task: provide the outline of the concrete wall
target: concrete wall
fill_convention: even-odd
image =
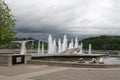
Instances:
[[[7,54],[3,53],[5,54],[0,54],[0,65],[4,65],[9,66],[13,65],[12,62],[12,57],[17,55],[17,56],[21,54]],[[31,55],[23,55],[25,56],[24,63],[25,65],[27,62],[28,61],[31,59]]]

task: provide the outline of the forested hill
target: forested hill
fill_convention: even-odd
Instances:
[[[103,35],[105,36],[93,37],[87,38],[81,41],[83,42],[83,47],[84,49],[88,49],[89,42],[92,46],[92,49],[95,50],[120,50],[120,36],[109,36]],[[79,43],[81,42],[80,40]]]

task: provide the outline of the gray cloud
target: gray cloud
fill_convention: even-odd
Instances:
[[[120,16],[119,18],[120,10],[120,4],[119,6],[120,1],[118,0],[68,0],[26,0],[5,0],[8,4],[11,9],[12,9],[12,13],[14,14],[17,21],[16,29],[15,30],[19,32],[19,35],[23,33],[29,34],[32,33],[34,34],[39,33],[43,33],[48,35],[49,33],[54,34],[62,34],[81,35],[119,35],[120,33]]]

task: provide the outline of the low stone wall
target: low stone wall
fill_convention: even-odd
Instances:
[[[8,54],[0,54],[0,65],[12,65],[12,55]]]
[[[65,62],[51,61],[45,61],[35,60],[31,60],[27,62],[29,63],[27,64],[33,64],[40,65],[44,65],[57,66],[70,67],[84,68],[120,68],[120,64],[85,64],[75,63]]]
[[[13,54],[7,54],[3,53],[3,55],[1,52],[0,57],[0,65],[4,65],[9,66],[17,64],[24,64],[28,63],[26,62],[31,59],[31,55],[27,55]],[[15,60],[18,60],[16,62],[15,64]],[[16,58],[17,59],[15,59],[15,58]],[[21,61],[23,62],[20,62]],[[18,62],[19,63],[17,63],[17,62]]]

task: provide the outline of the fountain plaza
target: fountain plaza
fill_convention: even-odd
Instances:
[[[119,80],[120,78],[120,62],[119,57],[115,55],[115,57],[109,57],[109,55],[103,54],[104,53],[100,52],[102,54],[94,53],[93,53],[91,44],[89,44],[88,43],[89,47],[86,53],[83,48],[84,44],[83,43],[79,44],[78,45],[78,40],[76,36],[75,40],[71,39],[71,40],[69,43],[66,35],[64,35],[64,37],[63,42],[60,38],[57,42],[51,35],[49,35],[48,42],[48,49],[47,51],[45,50],[43,42],[41,43],[40,39],[38,43],[38,48],[36,53],[28,53],[25,44],[31,40],[23,41],[14,41],[14,43],[20,43],[21,45],[21,49],[19,53],[17,54],[6,54],[4,53],[0,54],[0,64],[3,63],[10,63],[10,65],[15,65],[13,66],[0,66],[0,80]],[[18,65],[12,64],[13,62],[9,60],[17,61],[17,63],[22,63],[20,62],[26,60],[25,64]],[[0,52],[8,51],[6,52],[8,53],[12,53],[12,51],[11,50],[7,50],[3,49],[5,50],[0,50]],[[32,57],[32,59],[29,58],[25,56],[28,55]]]
[[[40,39],[38,43],[38,48],[36,53],[28,53],[25,45],[30,40],[24,41],[13,41],[16,43],[20,43],[21,45],[21,49],[19,53],[20,54],[13,54],[9,55],[8,59],[6,55],[0,54],[0,62],[4,62],[8,60],[10,62],[10,60],[14,57],[16,57],[16,59],[12,59],[15,60],[17,59],[18,63],[21,61],[20,57],[26,55],[32,55],[32,59],[25,59],[27,63],[27,64],[18,65],[10,66],[0,66],[0,80],[119,80],[120,78],[120,62],[119,57],[109,57],[104,54],[101,51],[101,54],[93,53],[91,44],[87,44],[89,45],[89,48],[86,53],[83,48],[83,43],[79,44],[78,45],[78,41],[77,36],[74,41],[72,38],[68,45],[68,40],[66,35],[64,35],[64,37],[63,42],[60,38],[57,42],[55,39],[53,40],[51,35],[49,35],[48,42],[48,49],[47,51],[45,50],[43,42],[41,43]],[[3,52],[6,51],[12,53],[12,51],[10,50],[3,50]]]
[[[58,41],[51,36],[53,35],[49,35],[48,38],[48,50],[45,50],[44,46],[44,42],[43,42],[39,40],[38,41],[38,48],[36,53],[29,53],[31,52],[27,53],[27,51],[26,46],[25,46],[27,42],[32,41],[33,43],[33,40],[17,41],[12,41],[15,43],[19,43],[21,44],[21,48],[19,56],[16,56],[19,54],[13,54],[13,55],[18,57],[18,59],[16,58],[15,60],[21,61],[22,58],[25,58],[23,57],[20,58],[21,55],[22,56],[26,55],[28,56],[23,60],[24,61],[25,59],[25,63],[31,63],[35,64],[36,63],[40,64],[42,63],[47,64],[51,63],[49,64],[56,64],[56,62],[58,66],[58,63],[62,64],[62,65],[66,63],[71,66],[75,65],[76,67],[76,65],[80,67],[81,67],[82,64],[83,67],[87,66],[87,67],[91,66],[95,66],[95,68],[97,64],[98,66],[96,67],[101,67],[100,65],[104,66],[104,65],[108,67],[110,66],[108,65],[112,65],[113,67],[113,64],[119,66],[120,62],[119,57],[109,57],[109,55],[101,53],[102,52],[98,53],[93,53],[92,50],[92,46],[91,44],[87,44],[89,45],[87,52],[85,52],[83,48],[84,45],[81,41],[81,44],[78,43],[78,39],[76,36],[75,39],[71,39],[71,41],[68,41],[67,36],[68,35],[64,35],[63,40],[59,39],[58,40]],[[15,61],[11,58],[10,60],[13,60],[11,61],[10,65],[12,65],[12,61],[14,62]],[[1,61],[5,60],[4,59],[5,58],[1,58]],[[8,60],[6,59],[8,62],[9,60],[8,58]],[[34,43],[31,44],[34,45]],[[2,57],[2,54],[1,55]]]

